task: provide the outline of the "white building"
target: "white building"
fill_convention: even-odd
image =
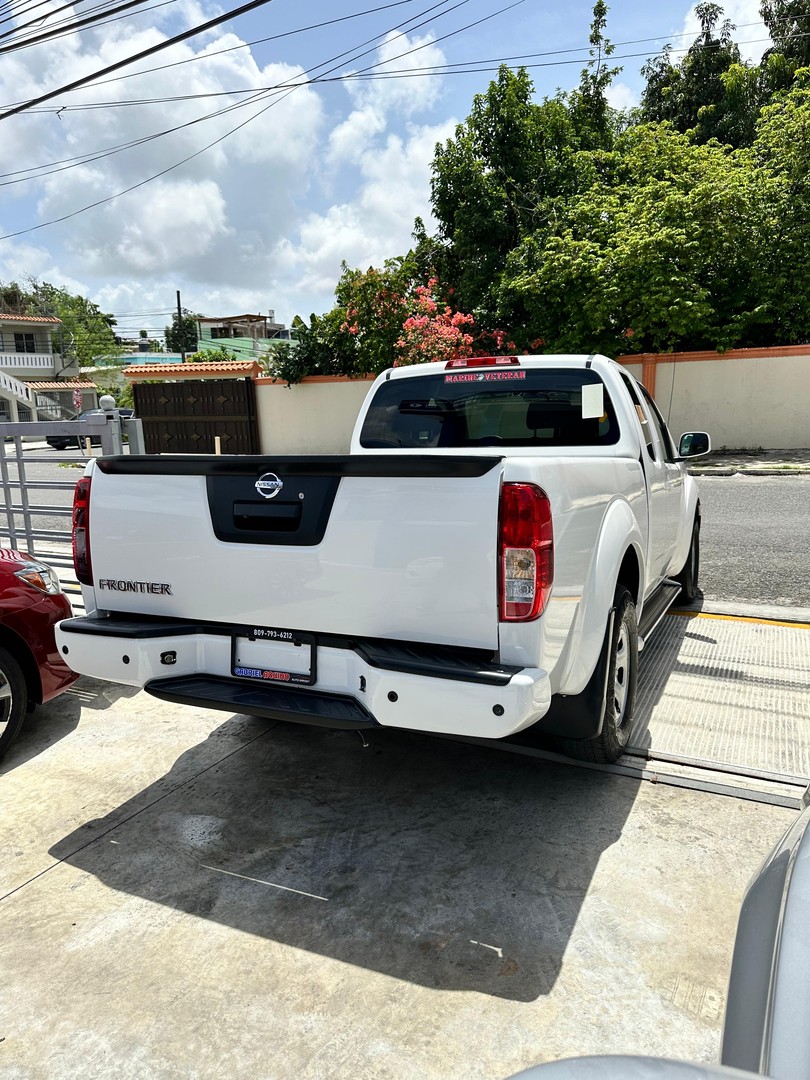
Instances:
[[[55,317],[0,314],[0,421],[25,421],[69,418],[81,411],[98,405],[95,383],[81,377],[76,359],[66,358],[53,348],[53,334],[61,328],[61,320]]]

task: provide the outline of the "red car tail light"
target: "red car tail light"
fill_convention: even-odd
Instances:
[[[553,581],[553,533],[550,501],[544,491],[535,485],[523,483],[504,483],[501,495],[499,523],[499,611],[501,621],[530,621],[542,615],[549,597]]]
[[[506,365],[513,366],[519,366],[520,362],[517,356],[505,356],[459,358],[448,361],[445,366],[446,370],[462,368],[489,367]]]
[[[72,522],[72,543],[74,567],[79,582],[86,585],[93,585],[92,567],[89,543],[89,509],[91,477],[83,477],[77,483],[74,495]]]

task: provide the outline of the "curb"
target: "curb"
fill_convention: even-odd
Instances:
[[[675,605],[670,609],[672,613],[719,615],[731,618],[747,619],[783,623],[793,623],[803,626],[810,625],[810,608],[799,606],[790,606],[752,603],[748,601],[725,601],[701,597],[691,604],[680,604],[676,601]]]
[[[714,476],[723,477],[743,475],[760,476],[776,476],[783,477],[787,476],[806,475],[810,474],[810,465],[801,465],[794,467],[785,468],[763,467],[718,467],[688,468],[689,475],[708,477]]]

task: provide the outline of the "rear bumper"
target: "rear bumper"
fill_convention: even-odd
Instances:
[[[539,669],[510,667],[491,663],[466,651],[317,635],[317,681],[311,686],[269,685],[231,677],[232,627],[130,616],[123,618],[78,618],[60,623],[55,634],[60,651],[74,671],[105,680],[140,687],[160,698],[231,712],[237,712],[323,726],[346,728],[382,726],[483,738],[505,738],[539,721],[548,711],[551,699],[548,673]]]

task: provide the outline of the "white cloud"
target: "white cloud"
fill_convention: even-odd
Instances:
[[[364,154],[376,137],[385,131],[392,114],[407,119],[431,107],[435,102],[440,91],[437,79],[418,75],[419,69],[444,63],[444,52],[434,44],[431,36],[409,38],[405,34],[390,33],[378,51],[375,71],[384,77],[386,72],[414,71],[413,77],[346,80],[345,86],[355,106],[348,118],[334,128],[329,138],[329,159],[332,164],[359,164]]]
[[[87,281],[78,279],[60,265],[46,248],[17,240],[0,241],[0,281],[7,282],[15,280],[22,284],[29,277],[56,285],[65,287],[71,291],[84,295],[88,294],[89,286]]]
[[[611,84],[606,91],[606,95],[609,105],[615,109],[624,111],[629,110],[635,107],[639,104],[639,95],[630,87],[622,82]]]
[[[281,319],[330,307],[342,260],[364,267],[408,250],[414,216],[429,218],[429,167],[436,141],[451,135],[456,121],[434,126],[415,122],[418,112],[431,109],[442,89],[438,78],[349,82],[336,91],[309,86],[269,94],[241,108],[231,90],[275,87],[302,79],[303,67],[285,62],[259,65],[248,47],[213,55],[243,43],[234,33],[211,32],[202,43],[176,45],[141,64],[161,70],[83,88],[56,104],[97,106],[92,109],[23,114],[5,122],[5,160],[20,168],[64,162],[17,186],[0,188],[0,235],[64,216],[67,220],[35,234],[39,243],[0,240],[0,277],[23,280],[28,273],[89,295],[106,311],[161,311],[172,307],[179,286],[185,307],[222,314],[273,308]],[[0,101],[25,100],[155,43],[172,31],[159,15],[152,26],[134,19],[116,23],[102,33],[62,39],[23,63],[15,55],[0,62]],[[430,39],[390,34],[376,55],[360,65],[383,61],[389,69],[416,68],[444,62],[444,54]],[[99,154],[128,143],[139,144],[87,163],[68,162],[78,155]],[[189,23],[206,18],[192,0],[183,0]],[[115,108],[117,102],[150,98],[150,103]],[[150,177],[158,177],[110,201],[106,200]],[[70,216],[98,200],[100,207]],[[333,129],[326,131],[328,101]],[[167,68],[164,64],[203,58]]]
[[[160,181],[147,189],[142,189],[129,202],[128,218],[119,235],[113,237],[103,254],[117,260],[123,270],[151,272],[164,267],[179,255],[182,260],[194,258],[208,251],[214,238],[227,232],[226,207],[220,188],[212,181],[181,181],[168,183]]]
[[[334,128],[329,137],[329,159],[332,164],[343,163],[358,164],[367,147],[374,137],[384,132],[386,127],[386,119],[384,113],[373,106],[353,111],[345,121]]]
[[[375,74],[383,76],[397,72],[412,72],[411,77],[402,78],[348,79],[345,84],[354,102],[361,108],[371,105],[385,114],[394,111],[410,117],[428,108],[436,102],[441,91],[440,81],[433,77],[420,74],[425,69],[445,63],[445,53],[434,43],[432,35],[409,37],[405,33],[390,32],[378,50],[373,63]],[[355,70],[361,71],[372,64],[367,64]]]
[[[403,254],[410,248],[414,218],[420,215],[428,224],[432,221],[430,202],[430,167],[436,143],[451,137],[457,122],[451,119],[438,126],[411,126],[405,138],[390,133],[384,144],[368,146],[358,159],[363,181],[353,201],[332,205],[327,212],[310,214],[299,229],[296,241],[286,239],[280,243],[277,253],[278,264],[297,293],[304,293],[318,298],[321,311],[331,306],[341,260],[358,267],[379,266],[388,258]],[[292,313],[305,314],[295,308]]]

